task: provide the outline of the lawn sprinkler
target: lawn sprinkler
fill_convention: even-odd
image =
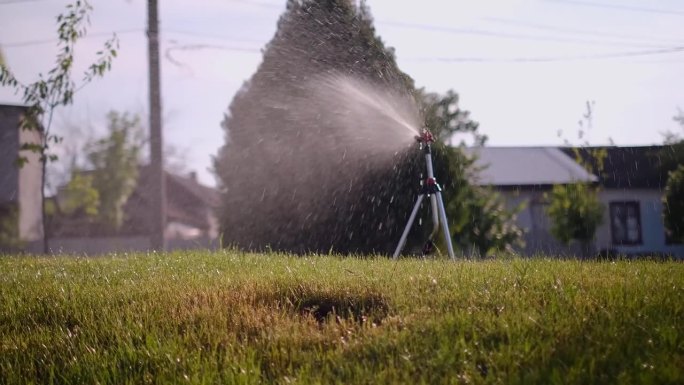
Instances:
[[[432,153],[431,146],[434,142],[434,138],[430,131],[424,128],[419,135],[414,136],[417,142],[420,150],[424,151],[427,171],[427,178],[421,181],[421,191],[417,199],[401,237],[393,255],[394,259],[398,258],[404,247],[410,230],[423,201],[425,197],[430,197],[433,229],[428,239],[423,248],[423,255],[428,254],[435,248],[433,238],[437,235],[441,221],[444,236],[450,258],[455,259],[445,208],[441,193],[441,188],[435,179],[432,161]]]

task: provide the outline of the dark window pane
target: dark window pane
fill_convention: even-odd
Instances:
[[[611,202],[610,209],[611,229],[613,244],[620,245],[628,245],[641,244],[642,240],[641,233],[641,226],[640,219],[639,202],[632,201],[630,202]]]

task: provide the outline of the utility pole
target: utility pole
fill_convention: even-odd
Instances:
[[[162,150],[163,138],[162,133],[161,110],[160,66],[159,53],[159,35],[158,4],[157,0],[148,0],[148,31],[149,85],[149,112],[150,134],[150,176],[146,183],[148,191],[151,225],[151,235],[150,239],[152,249],[160,251],[165,250],[165,240],[164,233],[166,219],[165,215],[166,207],[166,186],[163,168],[163,157]]]

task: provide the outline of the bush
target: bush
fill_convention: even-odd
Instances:
[[[598,199],[597,190],[585,183],[575,183],[564,185],[555,185],[551,192],[549,205],[546,212],[552,220],[551,233],[560,241],[566,245],[575,240],[582,242],[586,245],[592,240],[597,229],[603,221],[604,208]]]
[[[680,243],[684,243],[684,165],[679,165],[677,169],[670,172],[666,186],[663,199],[664,209],[663,214],[665,227],[671,240]]]

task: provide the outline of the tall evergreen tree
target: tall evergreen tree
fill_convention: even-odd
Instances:
[[[373,173],[381,182],[395,170],[362,170],[350,160],[344,160],[343,148],[332,150],[330,145],[320,141],[334,141],[337,135],[326,121],[325,110],[317,121],[303,123],[316,112],[292,111],[284,102],[306,98],[310,90],[306,85],[318,76],[329,74],[351,75],[355,78],[407,95],[413,91],[412,80],[398,69],[393,54],[375,34],[370,15],[364,4],[359,9],[349,0],[293,1],[288,2],[286,11],[280,18],[275,36],[264,50],[263,61],[256,72],[234,99],[222,124],[226,132],[226,144],[220,151],[215,162],[215,169],[225,191],[222,218],[224,244],[257,249],[266,248],[302,252],[335,250],[341,252],[385,252],[396,225],[390,224],[393,214],[400,211],[391,195],[413,196],[396,185],[391,190],[371,178]]]
[[[369,9],[363,1],[358,7],[351,0],[290,0],[278,23],[276,34],[264,50],[262,62],[257,71],[235,96],[222,123],[227,141],[213,162],[224,196],[221,217],[223,244],[249,249],[267,249],[303,252],[390,253],[394,248],[419,191],[418,178],[424,169],[422,153],[398,150],[391,162],[374,154],[373,145],[382,147],[386,133],[359,118],[358,124],[379,132],[372,143],[354,147],[334,123],[337,115],[345,112],[332,100],[317,101],[308,107],[300,101],[312,101],[310,83],[323,76],[348,76],[370,86],[411,102],[426,116],[423,123],[444,139],[455,132],[476,132],[477,124],[468,120],[467,112],[455,109],[459,97],[453,92],[444,98],[415,89],[412,79],[398,68],[393,50],[386,47],[375,31]],[[462,177],[450,178],[450,151],[442,144],[436,145],[435,166],[440,182],[447,187],[446,198],[450,193],[449,188],[464,188]],[[412,233],[418,240],[428,229],[420,229]]]

